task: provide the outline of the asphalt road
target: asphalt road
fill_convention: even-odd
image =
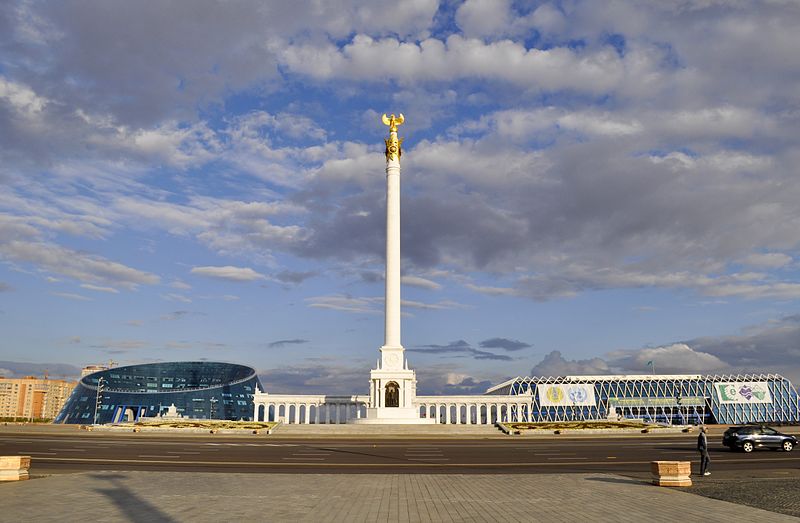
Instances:
[[[0,455],[32,455],[31,475],[35,476],[82,471],[111,470],[145,470],[223,472],[406,473],[540,473],[605,472],[638,477],[649,477],[649,462],[656,460],[691,460],[696,466],[695,435],[685,434],[664,436],[649,434],[610,437],[606,435],[575,437],[512,437],[484,439],[357,439],[351,438],[289,439],[263,435],[241,436],[207,435],[180,436],[148,434],[117,434],[76,431],[0,431]],[[711,467],[715,478],[734,477],[783,478],[800,476],[800,452],[760,451],[749,454],[730,451],[717,442],[717,437],[712,434]]]

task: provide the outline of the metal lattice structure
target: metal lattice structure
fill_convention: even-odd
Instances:
[[[689,424],[796,423],[800,421],[798,393],[787,378],[776,374],[723,374],[719,375],[628,375],[537,377],[517,377],[489,389],[487,395],[531,396],[529,407],[516,416],[532,421],[555,421],[624,418],[671,424]]]

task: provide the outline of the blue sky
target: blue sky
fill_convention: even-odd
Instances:
[[[383,338],[384,167],[381,113],[402,113],[406,116],[402,182],[403,341],[423,392],[476,392],[514,375],[646,373],[651,359],[660,373],[778,372],[800,382],[800,285],[798,281],[800,120],[800,8],[791,1],[680,1],[543,2],[415,0],[407,2],[334,0],[327,2],[177,2],[144,6],[128,2],[6,2],[0,13],[0,375],[40,372],[67,375],[86,364],[201,359],[229,361],[255,366],[269,392],[363,392]]]

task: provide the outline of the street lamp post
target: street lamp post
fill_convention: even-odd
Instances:
[[[210,402],[210,419],[215,419],[214,416],[215,405],[219,400],[213,397],[209,400]]]
[[[97,390],[96,397],[96,401],[94,417],[94,425],[97,425],[99,407],[101,402],[101,396],[103,389],[104,378],[101,376],[98,380]]]

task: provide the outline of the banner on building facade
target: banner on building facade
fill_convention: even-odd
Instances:
[[[772,399],[767,382],[724,382],[715,384],[720,403],[725,404],[739,404],[772,403]]]
[[[681,407],[694,407],[705,406],[705,397],[631,397],[627,398],[611,397],[608,398],[608,407],[666,407],[670,408]]]
[[[538,384],[537,389],[540,406],[596,406],[594,385],[590,384]]]

